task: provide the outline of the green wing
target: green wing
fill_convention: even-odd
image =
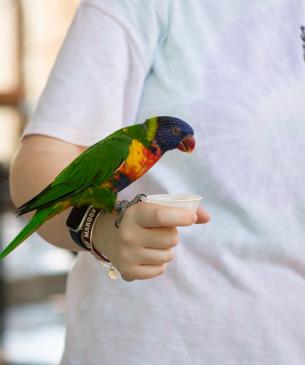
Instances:
[[[55,180],[36,196],[17,209],[18,216],[34,210],[43,208],[73,196],[85,190],[89,187],[99,185],[110,177],[113,173],[128,156],[129,148],[131,142],[131,138],[124,134],[115,133],[90,147],[69,164],[55,179]]]

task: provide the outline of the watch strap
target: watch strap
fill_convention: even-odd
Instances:
[[[66,222],[66,226],[68,227],[70,235],[73,241],[80,247],[88,251],[90,251],[90,250],[84,243],[82,239],[82,226],[90,208],[89,204],[84,206],[78,207],[73,207],[68,217]]]
[[[73,207],[67,219],[66,224],[69,229],[75,232],[77,232],[81,230],[82,226],[83,223],[87,213],[91,206],[87,205],[82,205],[84,206],[77,207]]]

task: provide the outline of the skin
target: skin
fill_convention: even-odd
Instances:
[[[109,258],[114,265],[119,271],[123,279],[127,281],[138,279],[149,279],[160,275],[164,273],[168,264],[175,256],[175,246],[179,243],[178,226],[189,226],[197,222],[199,224],[208,223],[210,218],[207,212],[201,206],[197,211],[197,215],[187,209],[181,208],[160,206],[155,204],[140,203],[129,208],[126,212],[121,223],[119,230],[114,227],[115,214],[108,214],[99,218],[93,236],[93,240],[95,247]]]
[[[177,226],[188,226],[195,223],[202,224],[208,223],[210,219],[209,215],[201,206],[195,216],[187,209],[160,206],[146,203],[140,203],[129,208],[125,214],[119,229],[114,227],[115,214],[108,213],[98,219],[93,235],[94,246],[110,259],[121,274],[122,278],[127,281],[138,279],[147,279],[155,277],[164,273],[169,262],[174,258],[175,248],[179,240]],[[31,135],[24,138],[21,143],[11,167],[10,184],[12,200],[17,207],[38,193],[57,176],[60,171],[87,148],[79,146],[54,138],[40,135]],[[46,222],[37,232],[51,244],[68,250],[77,251],[81,250],[71,239],[65,224],[70,208]],[[25,217],[30,218],[34,213],[30,213]]]

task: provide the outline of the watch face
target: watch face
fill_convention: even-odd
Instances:
[[[86,206],[77,207],[73,207],[67,219],[66,223],[67,227],[76,232],[80,230],[82,224],[83,218],[88,210],[89,208],[89,206],[85,205]]]

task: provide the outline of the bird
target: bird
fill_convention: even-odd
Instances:
[[[27,238],[39,228],[43,223],[71,206],[78,207],[89,205],[102,209],[106,212],[117,211],[118,215],[115,224],[118,229],[124,213],[128,207],[142,200],[145,194],[139,194],[130,201],[117,201],[117,193],[145,174],[168,151],[176,149],[188,153],[192,152],[195,146],[194,130],[188,123],[176,117],[168,116],[156,116],[145,120],[143,123],[130,125],[116,131],[89,147],[60,172],[52,182],[33,198],[26,202],[17,209],[17,216],[33,211],[37,211],[25,226],[9,244],[0,253],[0,260],[2,260],[15,249]]]

